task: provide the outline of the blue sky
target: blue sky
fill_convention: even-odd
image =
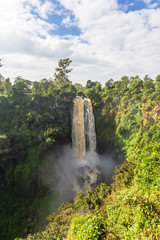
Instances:
[[[134,0],[136,1],[130,0],[119,0],[118,2],[121,6],[122,4],[122,9],[126,12],[133,11],[142,10],[142,9],[151,8],[149,7],[156,9],[160,7],[160,2],[156,0],[145,0],[147,1],[139,0]],[[124,9],[123,7],[124,5]]]
[[[76,25],[72,26],[68,26],[63,24],[63,19],[67,18],[68,16],[72,23],[73,22],[74,22],[75,15],[69,10],[64,8],[63,5],[61,5],[59,1],[53,0],[49,2],[52,2],[55,6],[56,11],[57,9],[57,15],[56,13],[48,15],[47,22],[49,22],[51,24],[53,23],[57,25],[57,28],[52,31],[51,32],[52,35],[61,35],[59,36],[68,35],[75,35],[80,36],[81,32],[80,27],[79,29]],[[33,9],[33,14],[36,14],[38,18],[39,17],[42,18],[36,13]],[[44,2],[44,1],[45,0],[41,1]]]
[[[159,74],[160,52],[160,46],[159,42],[160,36],[160,0],[96,0],[11,0],[1,0],[0,17],[0,27],[1,31],[0,46],[0,57],[2,60],[3,66],[0,70],[3,77],[10,77],[12,81],[19,75],[25,78],[33,81],[52,77],[57,66],[59,59],[68,57],[72,59],[72,68],[74,69],[70,74],[70,79],[74,82],[78,82],[84,85],[88,79],[101,82],[103,84],[110,78],[117,80],[126,75],[131,76],[138,75],[143,78],[147,74],[153,78]]]

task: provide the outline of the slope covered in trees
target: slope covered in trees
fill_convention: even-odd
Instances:
[[[95,117],[97,138],[97,151],[102,152],[110,143],[114,145],[119,158],[123,159],[124,163],[117,168],[112,185],[108,186],[102,184],[95,189],[85,194],[81,192],[77,194],[74,204],[68,203],[61,206],[56,213],[51,214],[48,218],[49,223],[44,231],[29,236],[25,239],[43,240],[52,239],[108,239],[159,239],[159,224],[160,210],[159,206],[160,192],[160,180],[159,176],[160,158],[160,74],[154,80],[146,76],[142,80],[138,76],[132,77],[122,77],[119,81],[108,80],[103,88],[99,82],[88,80],[85,88],[79,84],[72,84],[68,78],[70,59],[60,60],[54,80],[43,79],[39,82],[32,82],[19,77],[12,85],[9,79],[1,78],[0,85],[0,186],[1,202],[0,211],[1,215],[0,226],[1,239],[13,239],[17,237],[24,238],[27,234],[37,232],[39,223],[39,201],[50,192],[49,185],[50,179],[41,180],[40,175],[48,174],[45,163],[51,160],[48,153],[52,152],[53,167],[52,186],[56,186],[58,179],[56,168],[57,164],[57,152],[62,143],[70,143],[71,123],[71,112],[75,95],[83,96],[92,99]]]

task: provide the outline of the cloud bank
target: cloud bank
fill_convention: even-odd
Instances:
[[[75,70],[70,74],[70,79],[74,82],[78,82],[84,85],[88,79],[95,81],[100,81],[102,84],[110,78],[117,80],[125,75],[132,76],[138,75],[143,78],[146,73],[153,78],[159,74],[160,50],[160,46],[159,42],[160,36],[160,1],[142,0],[143,5],[135,6],[135,1],[99,0],[81,0],[77,1],[69,0],[50,1],[32,0],[2,0],[0,11],[0,27],[1,31],[0,44],[0,57],[4,66],[1,69],[1,73],[6,77],[13,79],[17,76],[21,76],[32,81],[53,76],[55,69],[60,58],[70,57],[73,62],[71,67]]]

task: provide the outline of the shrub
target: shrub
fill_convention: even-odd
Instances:
[[[94,239],[95,240],[99,240],[104,239],[105,233],[105,222],[103,217],[94,215],[84,215],[86,216],[81,215],[74,218],[72,221],[68,235],[68,240],[75,240],[73,239],[80,240],[90,240]]]

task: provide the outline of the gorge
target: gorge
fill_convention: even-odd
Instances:
[[[114,173],[115,168],[119,163],[117,158],[115,155],[115,149],[108,147],[104,153],[100,155],[96,150],[97,146],[95,124],[95,119],[91,99],[77,96],[73,100],[73,107],[71,115],[72,117],[71,124],[72,122],[72,127],[71,134],[72,144],[68,144],[59,146],[58,161],[59,166],[57,170],[58,179],[57,190],[57,207],[63,201],[73,201],[77,193],[77,192],[81,191],[85,193],[90,190],[94,189],[102,182],[109,184],[112,182],[112,177]]]
[[[39,88],[35,89],[36,83],[32,83],[30,88],[25,87],[26,80],[22,79],[11,85],[11,92],[6,93],[3,82],[1,83],[0,112],[0,194],[1,199],[0,214],[0,239],[12,240],[18,237],[37,240],[52,239],[75,239],[82,234],[86,234],[84,239],[92,239],[93,234],[102,239],[159,239],[159,185],[160,141],[159,128],[160,124],[159,111],[159,102],[160,76],[156,77],[155,81],[147,77],[141,79],[137,77],[124,77],[120,80],[114,81],[108,80],[103,88],[99,82],[87,82],[85,87],[66,81],[58,80],[46,82],[40,81]],[[119,163],[114,153],[114,148],[122,164],[116,168],[116,172],[112,180],[115,168]],[[81,227],[77,228],[77,219],[75,215],[76,210]],[[88,229],[86,224],[90,224],[92,232],[83,231]],[[99,222],[102,227],[101,231],[96,231]],[[47,215],[49,222],[45,229]],[[70,231],[71,237],[69,238],[68,231]],[[73,226],[75,226],[75,232],[73,232]],[[81,140],[77,139],[79,134]],[[102,183],[96,187],[98,182]],[[81,150],[77,150],[79,145]]]

